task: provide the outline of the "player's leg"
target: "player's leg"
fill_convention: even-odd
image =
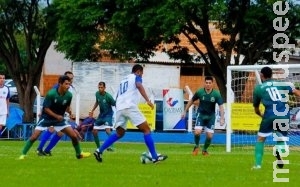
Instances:
[[[55,147],[64,134],[65,133],[63,133],[59,131],[60,132],[56,132],[51,139],[47,147],[45,148],[44,152],[46,156],[52,156],[51,150]]]
[[[40,136],[41,132],[47,130],[47,127],[43,127],[38,124],[35,128],[34,132],[33,133],[30,138],[26,141],[24,146],[22,150],[21,157],[20,155],[19,159],[24,159],[30,149],[34,143],[38,138]]]
[[[81,149],[79,141],[76,134],[70,125],[66,125],[62,126],[55,126],[55,129],[57,132],[60,131],[64,133],[71,139],[73,147],[74,147],[76,154],[76,158],[81,159],[81,158],[85,158],[90,156],[90,153],[88,152],[82,152]]]
[[[211,143],[214,132],[214,129],[215,117],[210,118],[207,122],[206,120],[206,123],[207,125],[205,127],[206,137],[202,151],[202,155],[207,156],[208,154],[207,150]]]
[[[112,125],[113,127],[112,122],[112,116],[107,116],[105,119],[106,123],[107,121],[106,125],[105,130],[107,136],[109,137],[111,135],[112,131]],[[114,145],[112,144],[111,146],[107,148],[107,151],[114,151]]]
[[[279,168],[283,168],[284,166],[281,155],[284,154],[289,151],[288,147],[286,143],[288,141],[288,137],[289,123],[289,119],[278,119],[277,120],[276,122],[275,121],[272,123],[277,123],[276,124],[276,129],[274,129],[276,142],[276,149],[275,154],[273,153],[277,160],[277,167]],[[278,121],[279,120],[280,120],[280,122]],[[279,126],[280,123],[280,128]]]
[[[107,138],[100,147],[95,150],[94,155],[96,159],[98,162],[102,162],[102,155],[104,150],[105,150],[118,140],[124,136],[126,127],[127,120],[125,116],[122,114],[128,109],[123,109],[125,110],[117,111],[116,114],[116,132]]]
[[[98,133],[99,131],[95,125],[92,131],[93,137],[94,137],[94,141],[96,145],[97,148],[100,147],[100,142]]]
[[[267,119],[263,119],[260,125],[260,127],[257,136],[257,141],[255,145],[255,164],[253,168],[254,169],[259,169],[261,168],[264,151],[264,144],[266,137],[271,135],[272,133],[272,121],[274,120]]]
[[[153,163],[155,163],[161,161],[162,161],[168,158],[167,155],[159,155],[158,157],[157,152],[155,146],[155,144],[151,134],[151,130],[146,119],[143,114],[139,111],[138,107],[130,109],[129,116],[128,116],[131,121],[131,123],[137,127],[144,135],[144,141],[148,149],[151,154]]]
[[[203,129],[203,121],[200,117],[200,115],[198,112],[196,119],[194,130],[194,143],[195,143],[192,154],[196,156],[197,155],[198,155],[200,143],[200,135]]]
[[[46,143],[49,139],[53,133],[54,131],[53,125],[52,127],[49,127],[48,130],[47,130],[43,132],[41,137],[40,139],[40,143],[37,149],[37,153],[39,156],[43,156],[45,155],[43,151],[43,149]]]

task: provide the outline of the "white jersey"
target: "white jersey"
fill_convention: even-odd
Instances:
[[[121,81],[116,99],[116,111],[132,107],[133,106],[137,106],[138,103],[140,99],[140,95],[139,91],[136,86],[136,82],[138,82],[142,83],[142,79],[141,77],[134,74],[131,74],[127,76]]]
[[[8,100],[10,96],[9,92],[9,88],[8,87],[4,85],[3,87],[0,87],[0,115],[4,115],[8,113],[7,108],[7,98]]]

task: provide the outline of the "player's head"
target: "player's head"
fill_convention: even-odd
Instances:
[[[59,89],[60,89],[64,90],[62,91],[65,92],[69,89],[71,82],[71,81],[70,77],[66,75],[61,75],[63,76],[60,76],[58,81],[59,85]]]
[[[73,81],[74,76],[73,73],[71,71],[67,71],[63,74],[67,76],[71,79],[71,84]]]
[[[204,88],[208,91],[210,91],[212,89],[213,85],[213,77],[209,76],[207,76],[205,77],[205,81]]]
[[[105,82],[101,81],[98,83],[98,88],[100,93],[104,93],[105,91],[106,86]]]
[[[263,67],[261,70],[260,75],[261,73],[261,77],[263,80],[272,78],[272,69],[269,67]]]
[[[139,65],[141,64],[137,64],[135,65],[134,65],[132,69],[132,73],[136,74],[137,75],[142,76],[143,72],[143,66]]]

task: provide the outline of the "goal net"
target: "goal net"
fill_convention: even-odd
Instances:
[[[259,73],[261,69],[267,65],[248,65],[246,66],[228,66],[227,71],[227,92],[226,115],[227,124],[226,135],[226,151],[229,152],[234,151],[253,150],[257,138],[257,134],[261,120],[259,116],[254,113],[254,108],[252,104],[253,96],[253,90],[256,85],[261,83],[260,75]],[[289,146],[290,151],[294,149],[300,151],[300,98],[291,95],[288,100],[290,112],[290,124],[288,133],[289,137],[288,141],[286,142]],[[296,88],[299,89],[300,83],[300,65],[268,65],[273,71],[273,79],[280,80],[280,81],[293,83]],[[265,147],[270,147],[271,150],[276,143],[272,136],[269,136],[266,140]],[[264,109],[262,103],[260,106],[262,112]]]

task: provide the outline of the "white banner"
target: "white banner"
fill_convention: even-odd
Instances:
[[[186,130],[186,121],[181,119],[181,116],[184,110],[184,104],[183,89],[171,88],[169,89],[163,89],[163,129],[166,130]]]

